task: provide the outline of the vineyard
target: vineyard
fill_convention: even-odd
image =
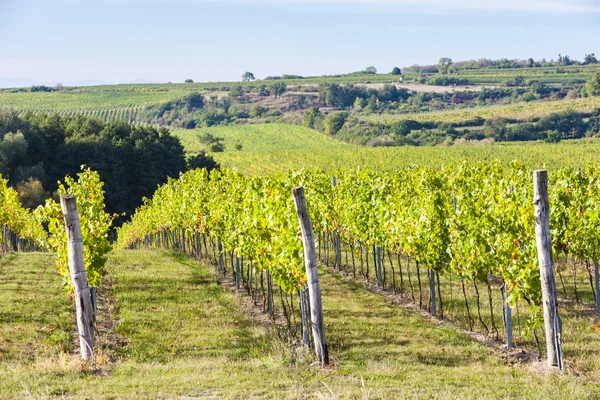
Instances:
[[[376,173],[363,170],[352,172],[337,171],[333,186],[327,174],[307,171],[265,178],[246,178],[234,172],[213,173],[210,177],[203,171],[192,171],[162,187],[119,233],[120,246],[172,247],[199,255],[203,248],[208,254],[207,237],[221,272],[226,271],[228,254],[236,285],[243,285],[266,306],[265,311],[273,313],[270,279],[286,294],[299,293],[301,305],[306,281],[302,272],[301,245],[289,196],[292,187],[300,183],[304,186],[325,262],[354,276],[359,276],[393,292],[408,295],[420,306],[436,315],[436,296],[438,312],[444,315],[444,299],[451,319],[463,321],[470,330],[474,330],[476,312],[479,328],[499,339],[505,307],[521,305],[521,317],[514,318],[522,335],[540,325],[541,290],[533,230],[533,210],[523,207],[533,196],[529,169],[517,163],[507,167],[494,163],[473,165],[463,164],[437,172],[429,168],[408,169],[392,173]],[[577,260],[577,264],[565,264],[559,272],[563,293],[567,296],[566,281],[578,302],[584,297],[593,304],[596,290],[589,265],[595,265],[598,221],[594,204],[599,201],[598,171],[592,166],[584,170],[563,169],[555,173],[551,192],[554,247],[557,255]],[[281,302],[288,325],[292,325],[293,301]],[[586,281],[585,275],[589,275],[591,292],[581,288]],[[452,287],[462,285],[462,295],[456,288],[453,301]],[[476,296],[469,300],[465,286]]]
[[[392,123],[401,120],[409,119],[424,123],[433,123],[437,124],[444,123],[464,124],[477,118],[482,118],[486,120],[497,118],[505,118],[513,122],[528,122],[533,121],[550,114],[562,111],[576,111],[582,113],[591,113],[600,108],[600,97],[589,97],[591,98],[571,99],[548,101],[524,102],[505,105],[495,105],[444,111],[436,111],[423,113],[365,116],[360,118],[366,121]]]
[[[474,162],[479,161],[487,162],[498,161],[505,165],[515,160],[527,165],[532,169],[542,167],[554,170],[565,167],[579,167],[595,162],[600,155],[600,146],[592,139],[564,142],[559,144],[537,143],[499,143],[484,145],[441,147],[443,146],[367,148],[354,146],[343,148],[313,148],[308,151],[297,149],[265,152],[239,151],[227,151],[223,153],[214,153],[215,158],[223,167],[234,168],[245,175],[268,175],[295,170],[299,168],[319,168],[333,175],[337,169],[346,168],[350,165],[360,165],[376,171],[390,171],[401,168],[407,168],[413,165],[440,167],[447,164],[457,164],[467,160]],[[236,127],[231,132],[238,132]],[[233,140],[238,140],[234,135]]]
[[[471,383],[485,392],[482,384],[511,376],[515,383],[532,378],[492,364],[481,370],[485,352],[455,329],[460,328],[537,352],[545,341],[540,333],[541,295],[533,226],[531,170],[520,163],[460,163],[454,166],[409,168],[388,172],[343,169],[336,171],[333,178],[322,171],[308,170],[265,177],[245,177],[234,171],[191,170],[161,187],[136,213],[119,231],[117,247],[130,249],[113,251],[106,269],[107,251],[106,233],[112,218],[103,212],[102,184],[95,173],[83,170],[76,180],[67,178],[59,192],[77,195],[83,236],[86,269],[92,293],[103,293],[106,274],[118,277],[117,293],[122,309],[121,332],[134,342],[123,349],[134,361],[114,368],[147,369],[145,361],[156,359],[179,364],[180,371],[191,380],[190,356],[204,364],[223,353],[241,368],[252,358],[271,354],[276,341],[307,346],[312,344],[302,245],[291,193],[296,184],[304,186],[316,238],[324,291],[325,323],[334,366],[374,359],[387,360],[396,349],[392,334],[410,337],[413,328],[423,335],[392,362],[396,373],[396,361],[411,366],[415,382],[420,360],[430,369],[440,368],[436,357],[453,357],[463,360],[453,370],[475,377],[474,369],[498,375]],[[600,199],[600,171],[591,165],[584,169],[565,168],[551,172],[550,190],[552,234],[561,300],[567,368],[596,375],[597,357],[581,357],[580,348],[594,354],[594,330],[582,313],[593,310],[598,284],[593,279],[599,228],[596,205]],[[230,315],[221,307],[231,307],[231,301],[218,286],[206,286],[212,275],[206,271],[184,272],[193,264],[174,254],[186,255],[213,264],[220,281],[264,311],[278,330],[278,340],[258,331],[240,331],[233,336],[217,326],[250,324],[243,315]],[[67,285],[69,280],[62,216],[58,205],[51,201],[31,215],[26,209],[19,213],[36,228],[32,239],[45,248],[57,250],[57,265]],[[350,344],[356,339],[347,326],[390,335],[389,344],[373,348]],[[388,301],[414,306],[452,325],[442,329],[423,326],[422,316],[406,314]],[[94,378],[86,388],[78,377],[74,386],[61,393],[98,393],[102,386]],[[355,390],[340,374],[326,378],[332,390],[350,394]],[[150,317],[161,333],[140,332],[139,320]],[[372,390],[387,392],[375,376],[363,371]],[[293,379],[293,372],[278,360],[276,364],[286,380]],[[123,394],[129,390],[116,373],[110,378]],[[187,303],[210,299],[210,312]],[[589,390],[586,382],[570,394],[575,398]],[[10,394],[19,392],[12,378],[5,381]],[[198,346],[216,352],[207,359],[197,351]],[[3,217],[3,223],[22,234],[13,220]],[[47,221],[50,235],[38,230],[42,221]],[[100,348],[113,345],[100,333]],[[13,215],[4,201],[1,215]],[[261,381],[263,374],[253,370],[247,373]],[[304,383],[305,390],[318,391],[309,381]],[[229,352],[230,346],[239,347],[243,355]],[[137,291],[136,287],[153,288],[159,292]],[[213,335],[231,343],[226,349]],[[52,381],[54,386],[65,388],[62,379]],[[211,380],[193,381],[212,388]],[[5,198],[15,198],[10,189],[4,189]],[[181,312],[188,316],[182,322],[175,322]],[[104,299],[93,301],[104,311]],[[517,385],[512,393],[526,395]],[[139,389],[145,394],[154,393],[152,388]],[[81,374],[67,369],[66,377]],[[198,324],[215,326],[209,332]],[[294,390],[281,397],[295,397]],[[29,251],[34,249],[21,246],[18,250]],[[107,317],[98,312],[99,322]],[[513,331],[506,326],[509,317]]]
[[[570,66],[551,67],[531,68],[481,69],[460,70],[455,73],[458,77],[463,78],[474,84],[497,85],[512,80],[516,77],[519,76],[526,80],[533,80],[542,81],[551,84],[561,84],[579,80],[584,81],[590,78],[593,73],[600,71],[600,67],[592,65],[585,66],[575,65]]]
[[[116,122],[118,121],[130,123],[136,123],[138,114],[144,107],[132,106],[123,106],[125,107],[109,108],[73,109],[28,110],[21,112],[21,116],[26,113],[30,113],[34,115],[53,113],[58,115],[61,117],[73,117],[80,115],[90,118],[99,119],[108,122]]]
[[[600,105],[600,96],[522,102],[417,114],[396,114],[401,106],[391,101],[377,113],[366,107],[324,107],[318,124],[293,125],[310,104],[295,101],[322,83],[387,83],[399,77],[385,74],[352,74],[329,77],[278,80],[294,86],[293,100],[243,89],[238,97],[226,93],[232,82],[101,86],[92,88],[62,88],[54,93],[0,90],[0,104],[13,107],[20,115],[54,113],[62,117],[81,116],[131,124],[150,121],[160,124],[165,114],[180,128],[172,134],[136,128],[130,148],[142,147],[139,135],[162,137],[180,152],[181,168],[164,174],[155,193],[130,207],[142,204],[133,214],[106,212],[102,162],[97,172],[82,166],[77,176],[60,178],[55,196],[33,210],[22,205],[19,197],[26,187],[0,177],[0,397],[115,397],[318,398],[540,398],[593,398],[600,389],[599,317],[600,169],[596,166],[600,148],[596,138],[564,139],[562,143],[528,142],[515,143],[457,138],[453,146],[405,147],[361,147],[340,141],[341,134],[322,129],[330,114],[348,112],[348,121],[389,128],[404,119],[439,125],[506,118],[509,124],[534,121],[560,111],[576,111],[586,128]],[[549,170],[549,222],[558,309],[551,334],[544,313],[549,310],[540,262],[532,170],[540,168]],[[598,66],[556,68],[463,70],[453,74],[474,84],[498,85],[520,76],[576,91]],[[23,133],[27,118],[6,126],[1,151],[36,149],[35,127]],[[172,178],[187,166],[178,137],[189,156],[208,150],[222,169],[193,169]],[[539,362],[552,344],[562,350],[557,372]],[[171,147],[156,147],[155,153],[133,165],[149,175],[158,156]],[[253,100],[285,108],[288,114],[254,107],[255,121],[248,120]],[[117,177],[107,177],[107,186],[120,207],[126,196],[113,191]],[[14,181],[25,170],[17,165],[4,175]],[[127,185],[133,187],[148,180],[144,173]],[[267,81],[255,81],[242,84],[256,90]],[[431,75],[407,73],[404,79],[422,79]],[[68,128],[79,127],[67,119],[60,122]],[[105,162],[119,164],[116,156]]]

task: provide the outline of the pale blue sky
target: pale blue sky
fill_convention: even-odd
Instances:
[[[416,63],[435,63],[442,55],[457,60],[477,58],[556,58],[559,52],[581,60],[586,53],[600,54],[600,0],[342,0],[224,0],[220,1],[200,0],[0,0],[0,78],[28,78],[35,82],[50,84],[90,79],[113,83],[140,79],[180,82],[189,77],[197,81],[237,80],[245,70],[252,71],[258,77],[284,74],[317,75],[350,72],[372,65],[383,71]]]

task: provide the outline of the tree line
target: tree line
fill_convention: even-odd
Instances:
[[[79,115],[72,117],[61,117],[55,114],[43,114],[35,115],[27,112],[20,116],[13,110],[4,107],[0,112],[0,174],[9,179],[9,184],[17,189],[25,206],[34,208],[57,190],[59,180],[68,175],[74,176],[85,165],[98,172],[105,185],[107,212],[128,215],[141,204],[142,198],[151,195],[159,184],[165,183],[168,177],[176,177],[188,168],[189,163],[198,166],[204,162],[213,168],[218,166],[209,156],[202,155],[186,161],[183,147],[178,138],[171,135],[168,129],[148,126],[135,126],[121,122],[108,123]]]

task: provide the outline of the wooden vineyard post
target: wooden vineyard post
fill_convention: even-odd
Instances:
[[[437,312],[436,306],[435,285],[436,285],[435,276],[435,271],[432,269],[430,269],[429,272],[430,293],[431,313],[432,316],[436,316]]]
[[[68,260],[71,279],[74,290],[76,309],[77,326],[82,359],[86,360],[93,356],[94,336],[93,308],[84,263],[82,237],[75,195],[61,195],[60,197],[62,210],[64,217],[68,242]]]
[[[307,283],[309,298],[310,315],[311,326],[313,334],[316,354],[323,366],[329,364],[329,357],[325,337],[322,308],[322,303],[320,287],[318,275],[316,251],[313,233],[304,193],[304,189],[301,185],[292,189],[297,214],[301,229],[307,278]]]
[[[222,244],[220,239],[218,239],[217,247],[218,253],[218,268],[219,272],[224,272],[223,258],[223,254],[222,253],[223,249]]]
[[[505,281],[503,289],[503,299],[505,310],[505,321],[507,340],[507,348],[510,349],[513,347],[513,340],[512,317],[512,311],[510,305],[508,301],[508,287]]]
[[[536,170],[534,173],[534,199],[536,240],[542,288],[542,295],[544,318],[544,325],[546,337],[548,365],[555,366],[562,370],[563,366],[562,355],[562,324],[558,314],[558,307],[555,276],[554,275],[554,264],[552,254],[552,245],[550,233],[549,218],[548,181],[547,171],[543,170]]]
[[[240,260],[238,256],[236,254],[235,259],[235,280],[236,288],[239,289],[240,289],[241,282],[240,265]]]
[[[376,248],[376,258],[377,272],[378,286],[383,287],[383,283],[382,262],[382,248],[378,246]]]
[[[201,255],[200,236],[200,234],[197,230],[195,233],[195,242],[196,258],[199,259],[200,259]]]
[[[599,268],[597,260],[593,260],[595,275],[595,289],[596,311],[600,313],[600,275]]]

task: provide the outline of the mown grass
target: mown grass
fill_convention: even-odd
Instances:
[[[358,283],[336,274],[321,272],[327,336],[332,357],[332,367],[323,370],[298,361],[294,352],[287,350],[269,330],[259,325],[239,308],[244,301],[215,283],[212,269],[172,253],[139,251],[124,251],[111,254],[108,273],[114,281],[112,292],[117,303],[119,323],[117,334],[127,336],[128,344],[121,347],[115,363],[102,366],[95,372],[76,364],[50,358],[45,363],[18,361],[0,363],[0,397],[153,398],[197,397],[202,398],[363,398],[367,399],[400,398],[595,398],[600,387],[597,382],[567,373],[561,375],[531,371],[528,366],[508,366],[488,348],[449,327],[427,321],[419,315],[390,304],[381,296],[367,291]],[[18,274],[24,265],[33,265],[40,255],[19,255],[2,264]],[[56,285],[56,276],[31,282],[46,291]],[[41,360],[45,357],[38,339],[31,339],[31,347]],[[9,345],[16,348],[30,340],[20,338]],[[1,282],[1,293],[14,291]],[[3,280],[7,273],[4,268],[0,271]],[[10,322],[2,320],[0,329]],[[33,307],[42,299],[31,301]]]
[[[353,146],[337,140],[319,132],[301,126],[284,124],[251,124],[245,125],[227,126],[174,131],[173,134],[179,138],[188,153],[197,153],[207,148],[207,144],[202,141],[203,135],[209,134],[224,139],[225,153],[253,152],[258,153],[292,150],[298,150],[309,151],[322,149],[343,148],[355,148]],[[235,149],[236,143],[242,146],[240,150]]]
[[[0,362],[4,364],[35,362],[40,357],[52,356],[64,351],[71,351],[71,339],[70,328],[75,319],[71,312],[70,303],[67,293],[63,289],[51,255],[40,253],[24,257],[12,253],[0,258]]]

